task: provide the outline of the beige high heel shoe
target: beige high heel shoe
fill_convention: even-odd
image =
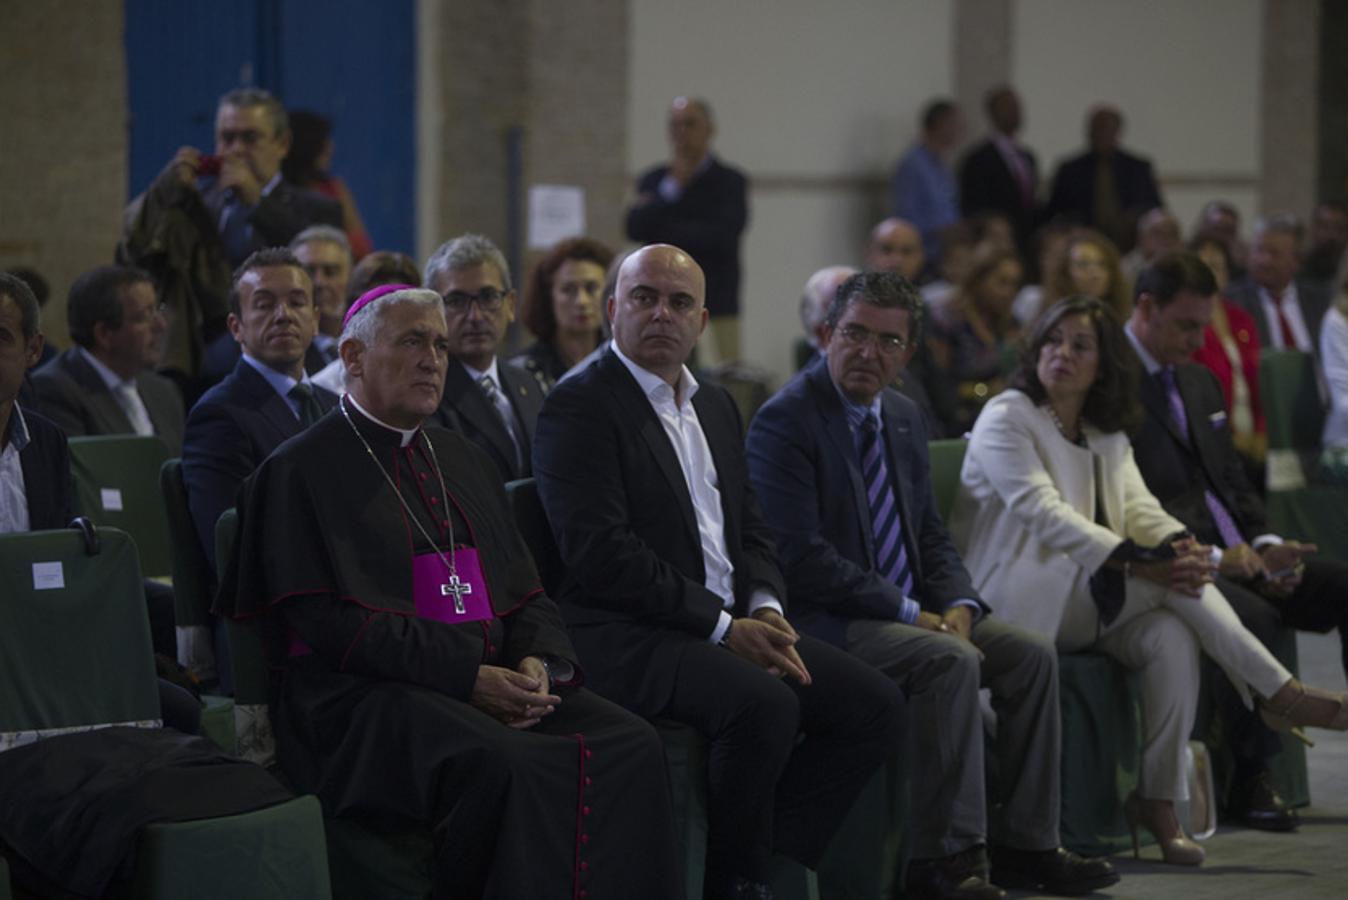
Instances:
[[[1315,746],[1299,726],[1309,726],[1348,732],[1348,694],[1338,694],[1307,686],[1294,678],[1281,688],[1273,698],[1259,700],[1259,712],[1262,720],[1271,729],[1290,733],[1309,746]]]
[[[1156,837],[1165,863],[1173,865],[1198,866],[1205,860],[1205,851],[1185,834],[1175,815],[1173,803],[1165,800],[1153,800],[1142,798],[1135,791],[1125,800],[1124,811],[1129,824],[1135,860],[1140,858],[1138,827],[1144,827]]]

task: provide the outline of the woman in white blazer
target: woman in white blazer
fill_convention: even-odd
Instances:
[[[1185,836],[1174,815],[1173,803],[1187,796],[1183,755],[1196,713],[1200,649],[1216,660],[1249,702],[1251,690],[1265,700],[1264,715],[1271,725],[1330,724],[1339,713],[1345,699],[1304,688],[1240,623],[1225,599],[1211,583],[1215,571],[1210,548],[1198,545],[1146,488],[1133,459],[1127,429],[1137,423],[1136,362],[1116,318],[1100,301],[1070,297],[1043,313],[1032,336],[1012,388],[988,402],[974,426],[950,528],[981,596],[1003,619],[1055,638],[1061,652],[1098,649],[1142,674],[1145,739],[1139,788],[1124,807],[1135,834],[1139,824],[1156,834],[1167,863],[1198,865],[1204,851]],[[1295,721],[1270,714],[1277,709]]]

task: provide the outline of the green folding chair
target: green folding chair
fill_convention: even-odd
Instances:
[[[1267,427],[1268,444],[1266,509],[1270,527],[1279,534],[1316,542],[1323,557],[1348,561],[1348,488],[1338,484],[1312,483],[1316,457],[1319,451],[1324,418],[1314,360],[1310,355],[1294,350],[1264,350],[1260,357],[1260,389]]]
[[[208,561],[200,545],[188,504],[186,488],[183,481],[181,459],[175,457],[164,461],[159,472],[159,483],[170,533],[171,570],[174,589],[174,605],[179,663],[191,669],[206,682],[216,678],[216,662],[210,609],[214,590],[214,581]]]
[[[147,577],[158,578],[169,575],[173,569],[169,538],[169,526],[160,492],[160,469],[170,453],[160,438],[129,435],[73,437],[68,441],[75,487],[74,512],[87,517],[100,527],[110,526],[127,532],[135,541],[142,571]]]
[[[97,531],[97,551],[91,553],[84,537],[75,530],[0,535],[0,657],[0,746],[36,740],[72,729],[83,730],[109,724],[156,726],[161,715],[137,549],[127,534],[113,527]],[[330,894],[321,819],[316,801],[310,796],[246,814],[189,822],[146,825],[137,846],[131,896],[151,898],[327,898]]]
[[[960,474],[964,457],[969,442],[961,438],[929,441],[929,452],[930,474],[939,513],[944,521],[948,519],[953,507],[960,483]]]

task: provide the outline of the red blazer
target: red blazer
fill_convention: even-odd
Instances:
[[[1220,298],[1239,352],[1242,371],[1250,393],[1251,408],[1256,433],[1265,434],[1265,422],[1259,395],[1259,358],[1260,348],[1256,322],[1251,314],[1225,298]],[[1213,326],[1209,325],[1205,330],[1203,347],[1194,353],[1193,360],[1205,366],[1215,374],[1221,386],[1227,410],[1231,408],[1233,391],[1232,372],[1230,361]]]

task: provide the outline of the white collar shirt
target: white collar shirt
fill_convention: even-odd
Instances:
[[[729,611],[734,605],[734,567],[728,555],[718,475],[713,457],[692,401],[699,388],[698,383],[686,366],[681,368],[677,389],[658,376],[629,359],[614,342],[611,346],[616,356],[634,377],[661,424],[675,452],[693,505],[705,570],[705,588],[722,599],[723,611],[710,639],[718,642],[730,623]],[[782,612],[780,602],[769,591],[755,590],[749,604],[750,614],[765,605]]]
[[[110,391],[125,414],[135,433],[141,436],[152,436],[155,431],[147,409],[139,392],[135,379],[124,379],[83,346],[79,346],[78,351],[83,359],[91,366]]]
[[[1296,347],[1288,348],[1285,344],[1278,314],[1278,304],[1271,293],[1262,286],[1257,287],[1259,298],[1271,344],[1274,349],[1294,349],[1309,353],[1315,352],[1299,302],[1299,297],[1294,279],[1287,286],[1282,293],[1282,310],[1296,343]]]
[[[27,532],[30,528],[30,519],[20,453],[29,444],[30,436],[20,406],[16,402],[12,407],[9,428],[9,438],[0,452],[0,533]]]

